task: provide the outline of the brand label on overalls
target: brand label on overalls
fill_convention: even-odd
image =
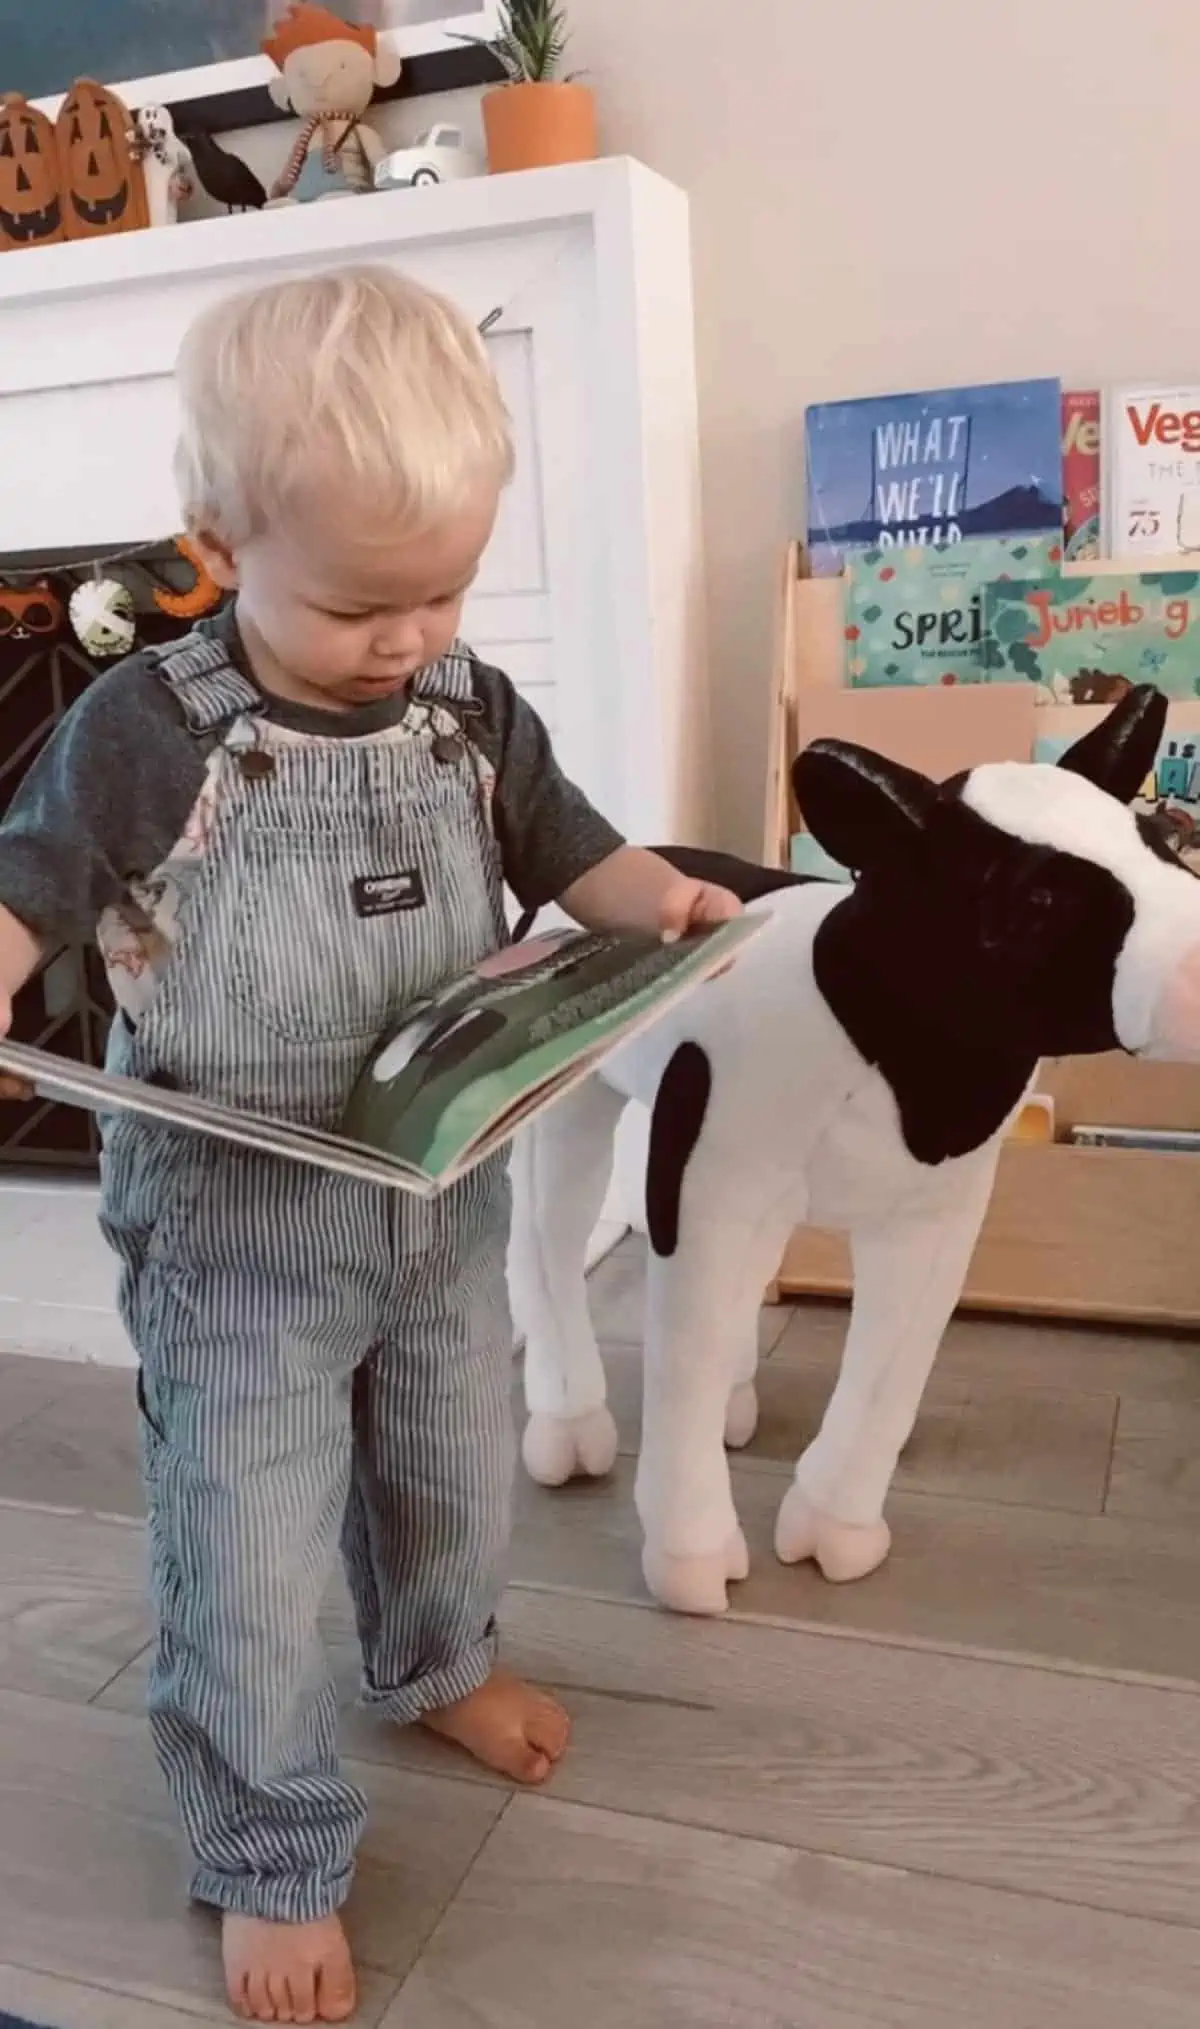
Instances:
[[[362,919],[423,908],[427,901],[421,870],[414,868],[384,875],[356,877],[352,884],[355,911]]]

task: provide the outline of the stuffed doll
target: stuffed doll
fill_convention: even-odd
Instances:
[[[707,854],[668,852],[678,866],[733,887],[775,919],[732,970],[605,1062],[602,1072],[529,1127],[513,1161],[517,1200],[510,1265],[514,1307],[526,1338],[526,1468],[544,1485],[608,1471],[617,1452],[601,1360],[587,1311],[583,1256],[606,1196],[615,1126],[629,1098],[652,1107],[646,1189],[650,1249],[643,1434],[636,1486],[648,1586],[662,1603],[686,1612],[719,1613],[748,1565],[724,1451],[754,1434],[758,1305],[793,1229],[802,1222],[850,1233],[854,1300],[840,1376],[820,1430],[801,1458],[777,1519],[776,1552],[785,1563],[811,1559],[833,1581],[863,1577],[888,1555],[885,1500],[987,1209],[1000,1147],[1044,1057],[1122,1050],[1153,1058],[1200,1061],[1200,883],[1148,820],[1129,809],[1153,766],[1165,722],[1166,700],[1145,685],[1132,690],[1058,762],[983,765],[942,785],[847,743],[819,741],[798,756],[792,780],[807,826],[854,884],[808,881]]]
[[[377,85],[392,85],[400,77],[400,58],[379,48],[375,28],[351,26],[323,8],[300,0],[289,7],[261,47],[281,73],[268,87],[274,103],[297,114],[302,125],[285,167],[271,189],[271,198],[307,202],[329,196],[368,191],[373,187],[374,170],[384,153],[383,144],[363,119]]]

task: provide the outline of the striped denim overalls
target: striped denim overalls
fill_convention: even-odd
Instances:
[[[504,1282],[509,1190],[501,1158],[431,1204],[120,1116],[109,1124],[104,1161],[104,1225],[123,1262],[122,1311],[140,1358],[144,1461],[159,1635],[149,1697],[154,1740],[195,1856],[194,1895],[221,1907],[292,1922],[321,1916],[345,1899],[365,1800],[337,1771],[334,1704],[316,1623],[340,1535],[356,1611],[366,1701],[400,1722],[466,1694],[488,1675],[509,1522],[511,1333]],[[268,722],[259,695],[217,639],[194,636],[157,664],[210,760],[201,799],[162,879],[143,884],[143,940],[158,974],[134,1023],[116,1022],[111,1061],[134,1074],[328,1128],[335,1124],[373,1039],[409,1000],[505,941],[501,880],[479,761],[435,697],[463,709],[470,696],[470,662],[452,655],[419,677],[404,724],[375,737],[311,739]]]

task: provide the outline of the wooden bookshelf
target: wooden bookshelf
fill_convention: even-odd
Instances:
[[[1200,1158],[1184,1154],[1076,1147],[1061,1137],[1081,1123],[1200,1129],[1200,1067],[1141,1063],[1115,1055],[1056,1060],[1044,1066],[1038,1089],[1053,1096],[1059,1141],[1041,1144],[1009,1143],[1002,1152],[996,1187],[964,1291],[964,1307],[1058,1318],[1188,1328],[1200,1325]],[[989,715],[979,700],[991,685],[898,693],[842,692],[843,626],[841,581],[807,579],[801,546],[792,544],[784,560],[779,591],[763,854],[770,864],[787,865],[790,840],[800,821],[790,791],[789,766],[799,746],[823,734],[855,738],[938,776],[989,759],[1026,758],[1032,747],[1034,704],[1027,698],[1028,734],[1019,716]],[[790,1241],[774,1292],[782,1296],[844,1296],[851,1286],[845,1237],[803,1227]],[[916,705],[910,725],[897,727],[896,710],[908,698]],[[1081,727],[1102,712],[1071,706]],[[1120,564],[1087,565],[1089,571],[1120,569]],[[886,715],[872,700],[888,698]]]

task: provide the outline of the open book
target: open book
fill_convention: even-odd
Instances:
[[[357,1082],[339,1132],[328,1134],[67,1061],[37,1048],[0,1040],[0,1070],[26,1080],[41,1097],[106,1114],[124,1110],[284,1157],[424,1196],[433,1196],[509,1141],[523,1124],[587,1076],[611,1050],[654,1022],[688,992],[724,969],[768,918],[749,916],[669,945],[654,939],[567,930],[544,933],[496,953],[411,1008],[374,1048]]]

